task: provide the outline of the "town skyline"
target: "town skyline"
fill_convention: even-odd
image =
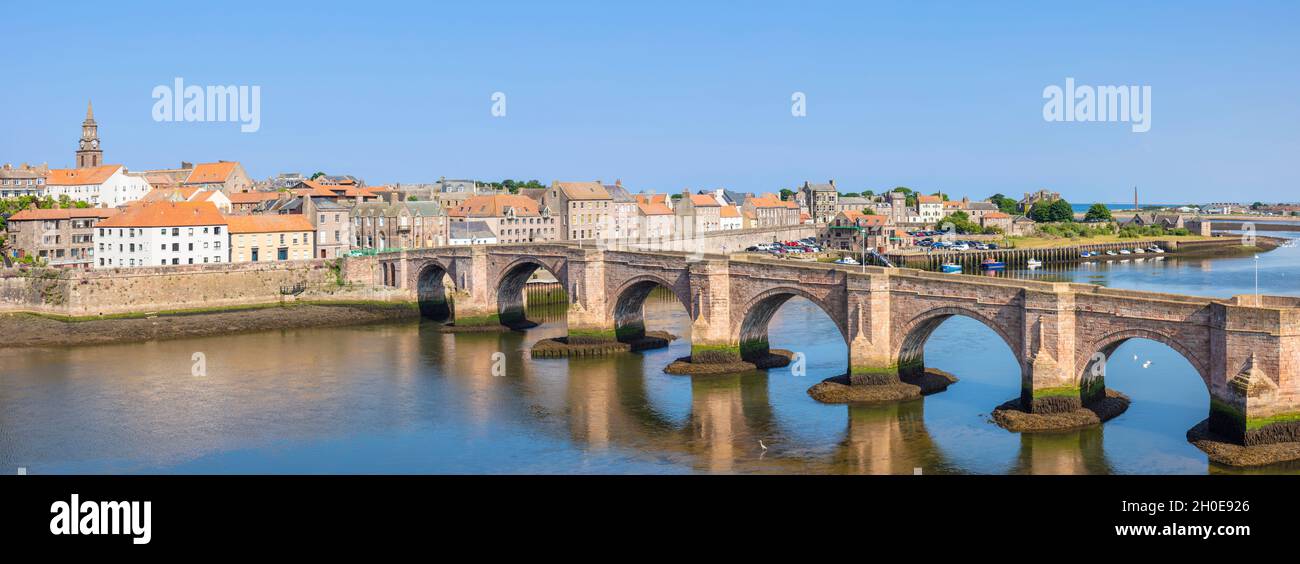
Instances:
[[[9,126],[0,138],[0,162],[62,162],[73,133],[66,120],[94,98],[110,161],[136,169],[168,168],[183,160],[239,160],[257,179],[283,172],[345,171],[376,183],[419,183],[439,178],[599,179],[662,192],[718,187],[759,193],[832,177],[852,191],[900,186],[981,197],[1047,188],[1079,201],[1125,202],[1136,184],[1149,202],[1220,201],[1224,192],[1258,198],[1294,190],[1299,173],[1289,164],[1300,114],[1279,95],[1297,85],[1295,75],[1277,72],[1297,50],[1282,22],[1294,20],[1295,6],[1274,5],[1243,15],[1208,9],[1128,8],[1133,20],[1094,30],[1086,13],[1058,8],[1012,21],[1001,7],[954,7],[941,15],[919,6],[790,10],[770,4],[743,11],[699,6],[683,24],[676,10],[626,7],[602,10],[506,4],[487,11],[467,6],[401,7],[410,16],[400,23],[344,7],[350,41],[334,42],[331,34],[305,33],[287,43],[263,26],[238,29],[204,24],[173,32],[156,25],[149,38],[114,38],[109,26],[87,26],[78,36],[116,66],[71,72],[70,47],[24,40],[50,8],[35,6],[16,15],[14,49],[41,72],[33,88],[9,92],[0,116]],[[1151,130],[1139,134],[1123,123],[1052,123],[1042,119],[1043,91],[1070,78],[1085,84],[1150,85],[1155,100]],[[233,123],[154,122],[151,89],[180,78],[193,85],[259,85],[263,97],[261,129],[245,134]],[[147,7],[84,6],[74,20],[147,23],[162,21]],[[317,30],[338,16],[245,5],[231,9],[269,20],[291,17],[295,27]],[[202,22],[217,8],[185,6],[182,13]],[[806,95],[806,117],[791,116],[793,93]],[[494,118],[492,95],[505,93],[508,112]],[[1154,29],[1140,22],[1172,17],[1179,25]]]

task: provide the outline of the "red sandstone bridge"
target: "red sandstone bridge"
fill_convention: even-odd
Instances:
[[[517,324],[524,321],[523,285],[536,270],[545,268],[566,287],[570,302],[567,318],[569,342],[631,341],[645,335],[641,306],[652,290],[662,286],[675,295],[691,317],[692,363],[760,362],[768,353],[768,323],[781,305],[796,295],[819,306],[835,324],[847,344],[851,382],[862,385],[886,384],[924,369],[923,344],[938,326],[952,316],[966,316],[987,325],[1008,344],[1021,368],[1022,409],[1039,413],[1073,409],[1104,392],[1104,359],[1128,339],[1142,338],[1160,342],[1179,352],[1196,370],[1211,394],[1210,428],[1218,434],[1246,444],[1300,440],[1300,298],[1243,296],[1221,299],[1110,289],[1093,285],[942,274],[908,269],[888,269],[683,253],[593,249],[561,244],[438,248],[350,259],[346,269],[350,281],[407,290],[431,316],[446,318],[450,326],[464,328]]]

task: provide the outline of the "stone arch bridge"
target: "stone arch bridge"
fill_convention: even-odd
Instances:
[[[899,376],[924,369],[923,349],[928,336],[952,315],[970,317],[988,326],[1011,348],[1021,368],[1022,408],[1036,413],[1073,409],[1104,391],[1104,360],[1124,341],[1138,337],[1162,342],[1182,354],[1199,374],[1211,395],[1210,426],[1218,433],[1248,444],[1300,440],[1300,298],[1243,296],[1221,299],[1111,289],[1093,285],[1049,282],[717,255],[602,249],[565,244],[538,244],[435,248],[348,259],[345,271],[351,282],[405,289],[429,316],[447,318],[453,326],[514,325],[524,321],[523,285],[539,267],[553,273],[569,292],[568,332],[571,340],[629,340],[645,333],[641,307],[652,289],[662,285],[678,298],[691,317],[692,362],[729,362],[767,354],[769,322],[781,304],[798,295],[811,301],[827,313],[848,345],[847,365],[854,383],[897,383]],[[453,311],[444,288],[454,288]]]

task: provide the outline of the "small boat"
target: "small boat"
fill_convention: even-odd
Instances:
[[[1128,249],[1121,249],[1119,252],[1120,255],[1131,255],[1132,251]]]
[[[960,264],[950,263],[943,263],[940,268],[941,272],[946,273],[955,273],[959,274],[962,273],[962,267]]]
[[[1144,254],[1147,252],[1142,248],[1134,248],[1133,251],[1136,254]]]
[[[1116,256],[1117,252],[1113,250],[1108,250],[1104,252],[1106,253],[1105,254],[1109,256]]]
[[[849,265],[858,265],[862,264],[857,261],[857,260],[850,257],[844,257],[835,261],[834,260],[834,264]]]
[[[1094,253],[1090,251],[1083,251],[1079,254],[1081,258],[1088,258],[1094,256]]]
[[[1041,267],[1043,264],[1043,262],[1039,260],[1034,258],[1027,259],[1027,266],[1032,269]]]
[[[984,270],[1001,270],[1005,269],[1005,263],[996,260],[992,258],[985,258],[980,264],[980,268]]]
[[[1154,245],[1153,245],[1147,249],[1149,252],[1156,253],[1165,253],[1164,249],[1158,246]]]

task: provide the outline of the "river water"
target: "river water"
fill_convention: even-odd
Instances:
[[[1018,370],[1011,352],[990,328],[960,317],[946,321],[926,344],[926,364],[955,373],[962,380],[947,391],[916,401],[884,406],[820,405],[805,394],[809,385],[846,370],[846,346],[828,317],[809,301],[790,300],[771,322],[771,345],[805,353],[808,374],[796,377],[789,367],[725,378],[664,375],[661,368],[689,351],[689,323],[681,305],[667,296],[647,302],[647,326],[684,336],[666,349],[594,359],[530,360],[527,352],[533,341],[563,334],[563,320],[540,307],[529,314],[548,321],[528,332],[448,335],[427,322],[277,331],[230,336],[57,349],[0,349],[0,470],[34,473],[903,473],[1176,473],[1239,472],[1213,465],[1183,438],[1185,431],[1208,414],[1209,395],[1189,363],[1166,345],[1136,339],[1122,346],[1108,367],[1107,384],[1134,399],[1128,412],[1098,428],[1068,433],[1024,435],[1009,433],[988,422],[989,410],[1019,393]],[[1184,260],[1167,257],[1058,270],[1016,271],[1006,275],[1098,283],[1116,287],[1220,296],[1255,292],[1255,258]],[[1264,293],[1300,295],[1300,248],[1282,248],[1259,257],[1259,286]],[[1251,472],[1300,473],[1300,465],[1285,463]],[[205,375],[195,375],[195,353],[203,353]]]

